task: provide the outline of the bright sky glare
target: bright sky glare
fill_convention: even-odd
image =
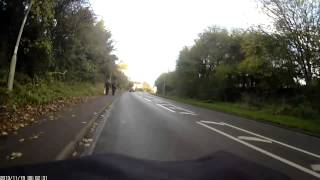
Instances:
[[[197,36],[205,29],[210,26],[216,25],[230,29],[235,28],[245,28],[259,24],[268,24],[268,19],[259,9],[255,0],[91,0],[92,7],[97,15],[104,19],[106,28],[111,31],[116,50],[114,53],[124,62],[128,64],[128,69],[126,73],[131,80],[136,81],[147,81],[151,86],[161,73],[174,70],[176,61],[180,51],[183,47],[192,45]]]

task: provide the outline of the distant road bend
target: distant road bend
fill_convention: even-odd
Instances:
[[[281,172],[293,179],[302,180],[320,179],[320,139],[318,138],[296,132],[264,123],[258,122],[223,113],[180,103],[170,100],[158,97],[147,93],[137,92],[127,92],[122,94],[112,108],[110,116],[106,123],[104,128],[94,150],[94,154],[107,153],[116,153],[138,158],[165,161],[187,160],[199,158],[220,151],[228,152],[264,166]]]

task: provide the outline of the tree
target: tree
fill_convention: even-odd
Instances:
[[[177,84],[176,79],[176,72],[167,72],[169,73],[164,73],[159,76],[155,82],[155,86],[157,87],[157,92],[158,94],[167,95],[175,95],[176,93]]]
[[[17,74],[16,79],[19,83],[30,82],[30,80],[44,79],[53,75],[59,74],[64,77],[57,79],[72,82],[85,81],[87,82],[104,81],[112,75],[114,79],[118,80],[120,84],[126,84],[128,80],[125,75],[118,70],[115,62],[118,58],[112,53],[114,49],[110,31],[106,30],[103,20],[97,21],[96,16],[91,8],[88,0],[33,0],[34,5],[30,12],[29,18],[26,24],[20,45],[20,49],[18,53],[19,60],[17,64]],[[29,0],[0,0],[0,15],[1,25],[5,28],[0,28],[0,75],[5,74],[8,68],[9,61],[18,31]]]
[[[216,27],[211,27],[200,34],[198,39],[196,39],[194,45],[190,47],[186,47],[181,50],[177,61],[176,70],[170,74],[164,73],[157,79],[156,84],[159,93],[163,93],[163,87],[171,93],[177,95],[203,99],[233,101],[241,98],[242,94],[247,94],[262,98],[272,96],[276,96],[279,91],[296,88],[296,84],[295,80],[298,76],[296,72],[296,65],[289,60],[290,54],[288,50],[286,41],[277,34],[266,34],[257,30],[234,30],[230,33],[224,29]],[[168,82],[173,79],[173,82]]]
[[[296,71],[301,75],[297,78],[304,80],[307,86],[310,86],[314,78],[318,78],[319,80],[320,74],[320,15],[320,1],[316,0],[260,0],[262,3],[265,11],[268,15],[274,19],[275,28],[277,33],[286,41],[288,48],[291,57],[288,59],[292,61],[292,64],[296,65]]]

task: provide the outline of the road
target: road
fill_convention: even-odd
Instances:
[[[293,179],[302,180],[320,179],[320,139],[318,138],[275,126],[268,124],[242,118],[228,114],[188,105],[151,95],[147,93],[137,92],[131,93],[127,92],[120,96],[113,106],[110,116],[107,121],[94,150],[94,154],[107,153],[115,153],[127,155],[133,157],[152,160],[166,161],[189,160],[204,157],[215,152],[222,151],[231,153],[264,166],[281,172],[289,176]]]

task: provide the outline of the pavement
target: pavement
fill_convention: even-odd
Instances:
[[[0,138],[0,167],[9,167],[19,165],[32,164],[51,161],[59,160],[68,158],[72,152],[76,142],[80,140],[93,120],[106,108],[110,105],[117,96],[102,96],[90,97],[86,102],[69,107],[61,111],[46,115],[48,116],[43,117],[33,124],[24,128],[19,129],[16,135],[11,135]]]
[[[184,104],[145,93],[139,92],[131,93],[127,92],[122,94],[119,98],[112,106],[109,117],[105,119],[105,123],[103,123],[92,154],[116,153],[139,159],[163,161],[180,161],[198,159],[217,152],[225,152],[287,175],[292,179],[297,180],[311,180],[320,178],[320,139],[316,137],[307,135],[302,133],[279,127],[266,123],[251,120],[224,113]]]

